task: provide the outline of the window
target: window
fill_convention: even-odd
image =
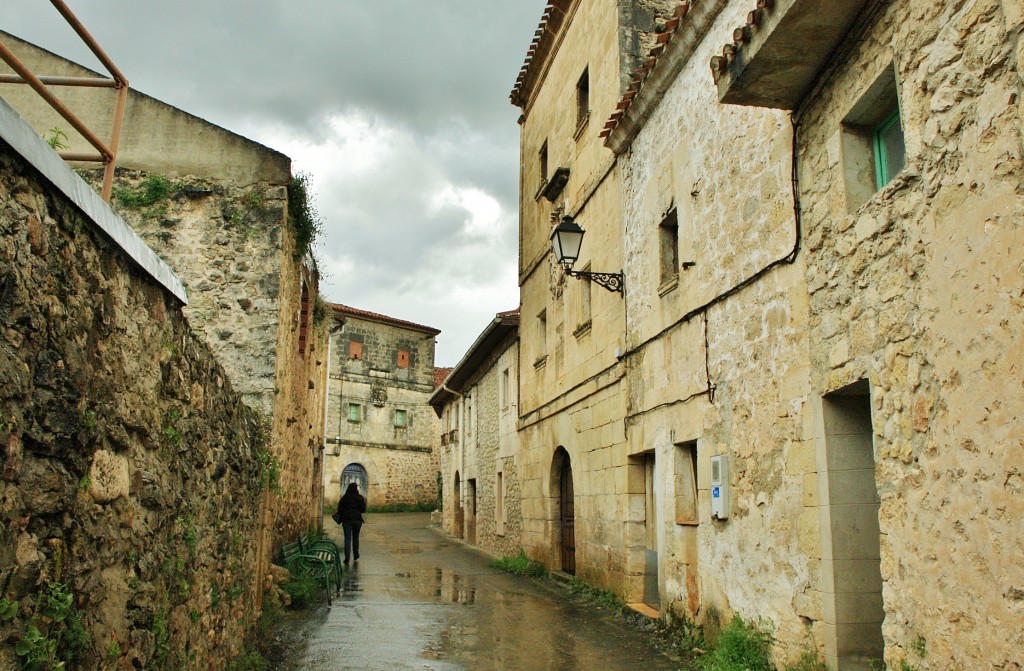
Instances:
[[[348,421],[356,423],[361,422],[362,418],[362,408],[361,404],[353,403],[348,403]]]
[[[679,270],[679,232],[677,210],[673,207],[665,215],[659,226],[660,288],[664,290],[678,282]]]
[[[510,383],[510,368],[505,368],[502,372],[500,385],[500,404],[502,409],[506,409],[509,405]]]
[[[540,312],[537,317],[537,359],[534,366],[540,366],[546,361],[547,353],[547,324],[546,309]]]
[[[362,360],[363,356],[363,343],[355,340],[350,340],[348,348],[348,358],[351,360]]]
[[[675,445],[675,460],[674,464],[675,478],[675,515],[677,524],[690,525],[698,525],[698,518],[697,493],[698,489],[697,472],[697,441],[689,441]]]
[[[467,435],[472,434],[474,429],[473,399],[471,395],[466,395],[465,400],[466,415],[465,416],[465,427]]]
[[[397,351],[396,358],[396,366],[399,368],[409,368],[410,362],[410,352],[406,350],[401,350],[401,349]]]
[[[843,120],[841,139],[843,178],[846,191],[847,208],[851,212],[856,210],[893,179],[906,164],[906,146],[899,106],[898,92],[894,68],[890,65],[864,93]]]
[[[396,409],[394,412],[394,426],[397,428],[403,428],[407,427],[407,411],[404,409]]]
[[[584,69],[583,73],[578,81],[576,89],[576,97],[577,113],[575,138],[578,139],[589,120],[590,112],[590,102],[589,95],[590,91],[589,82],[589,69]]]
[[[540,182],[541,188],[547,182],[548,168],[548,142],[545,140],[539,152],[539,160]]]

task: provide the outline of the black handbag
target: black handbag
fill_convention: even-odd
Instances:
[[[332,514],[332,518],[336,523],[340,525],[342,522],[342,517],[340,511],[336,511]]]

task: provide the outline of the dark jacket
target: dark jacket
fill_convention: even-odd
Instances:
[[[346,493],[339,501],[337,510],[341,519],[341,523],[363,523],[364,521],[362,514],[366,509],[366,499],[357,492]]]

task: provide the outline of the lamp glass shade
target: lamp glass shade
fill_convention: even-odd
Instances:
[[[557,260],[561,263],[571,265],[579,258],[582,241],[585,232],[570,216],[565,216],[554,230],[551,237],[553,250]]]

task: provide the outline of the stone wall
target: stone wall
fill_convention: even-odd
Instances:
[[[905,659],[917,668],[1019,668],[1024,655],[1024,638],[1019,623],[1024,615],[1024,551],[1021,431],[1024,397],[1017,372],[1024,358],[1020,335],[1024,322],[1021,297],[1022,187],[1020,35],[1023,27],[1020,3],[989,0],[931,5],[905,1],[888,3],[852,48],[845,63],[831,71],[802,114],[800,142],[811,315],[811,383],[822,395],[868,380],[878,494],[886,660]],[[861,205],[853,205],[844,175],[843,120],[877,78],[887,76],[897,87],[908,162],[896,178]]]
[[[0,479],[0,598],[18,602],[17,616],[0,624],[0,668],[21,667],[13,646],[34,626],[52,641],[65,629],[56,653],[77,668],[219,668],[238,652],[253,615],[251,604],[262,588],[256,558],[261,477],[257,452],[261,449],[256,415],[242,401],[209,347],[191,332],[178,302],[140,273],[114,245],[0,141],[0,276],[4,287],[0,294],[0,442],[4,454]],[[58,623],[47,616],[59,607],[44,597],[48,583],[71,595],[70,617]]]
[[[288,185],[260,182],[239,186],[234,182],[194,176],[169,177],[119,169],[115,183],[113,205],[149,245],[174,267],[189,290],[190,304],[183,310],[191,326],[210,346],[249,405],[266,416],[271,428],[271,452],[279,465],[279,486],[267,497],[267,553],[320,520],[319,465],[323,431],[323,393],[326,370],[326,318],[315,324],[313,309],[318,291],[315,267],[295,256],[295,234],[288,220]],[[306,340],[300,345],[302,291],[307,293]]]
[[[1024,645],[1018,631],[1024,570],[1021,529],[1019,423],[1024,396],[1013,372],[1021,365],[1020,255],[1009,251],[1021,248],[1020,2],[983,1],[930,6],[909,2],[876,3],[860,17],[795,114],[796,137],[782,111],[721,105],[706,65],[744,21],[751,3],[727,3],[710,15],[694,6],[638,98],[641,129],[619,145],[624,188],[629,404],[626,422],[631,454],[654,453],[653,488],[636,462],[626,471],[627,596],[638,593],[652,515],[644,500],[645,488],[653,489],[661,606],[702,619],[730,611],[771,622],[780,664],[814,647],[834,669],[859,668],[864,656],[898,669],[1017,668]],[[891,93],[897,97],[908,162],[889,182],[866,193],[856,178],[866,162],[853,141],[865,105]],[[680,261],[694,261],[671,289],[659,281],[658,223],[670,206],[678,213]],[[727,455],[732,500],[727,521],[710,517],[710,456]],[[789,171],[796,149],[803,228],[798,252],[733,293],[722,293],[793,249],[796,232]],[[685,453],[696,454],[695,512],[680,517],[679,499],[691,487]],[[685,31],[685,21],[706,21],[707,34]],[[815,39],[797,28],[791,40]]]
[[[295,233],[289,221],[288,194],[294,187],[288,157],[133,89],[128,92],[118,155],[114,207],[175,270],[187,286],[191,301],[185,313],[191,324],[213,349],[235,385],[251,406],[271,415],[271,453],[280,466],[280,486],[265,504],[265,534],[261,535],[261,565],[280,543],[321,520],[320,479],[325,374],[326,323],[306,327],[318,294],[317,270],[311,256],[295,247]],[[60,98],[93,129],[110,128],[115,97],[113,90],[65,86]],[[2,84],[0,91],[41,136],[54,127],[67,127],[29,86]],[[88,76],[88,69],[5,33],[4,41],[32,71],[47,75]],[[70,151],[87,151],[85,140],[69,128]],[[305,352],[301,352],[300,336],[306,335]],[[306,295],[306,312],[303,318],[302,293]]]

